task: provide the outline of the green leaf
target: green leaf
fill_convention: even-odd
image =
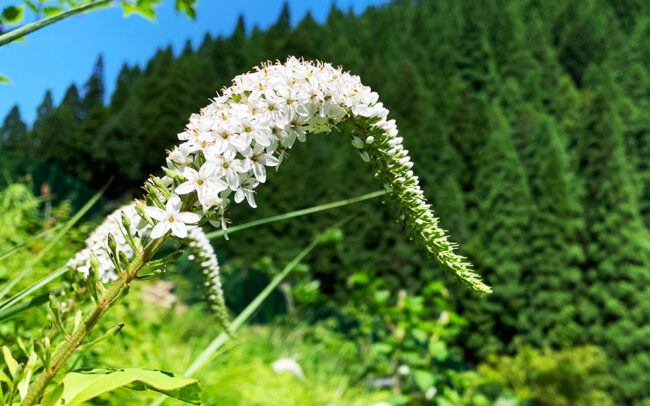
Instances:
[[[66,400],[65,406],[78,405],[102,394],[123,387],[135,390],[153,390],[188,403],[201,404],[201,395],[202,389],[199,381],[188,377],[181,376],[168,372],[135,368],[127,368],[125,369],[104,369],[82,370],[68,373],[62,381],[64,388],[61,398]]]
[[[378,343],[372,344],[370,348],[370,354],[374,356],[381,355],[387,355],[391,353],[394,349],[390,344],[380,342]]]
[[[36,353],[31,353],[28,358],[28,360],[24,370],[24,375],[18,385],[18,390],[20,394],[21,398],[23,398],[26,396],[30,382],[33,371],[36,367],[39,361]]]
[[[196,16],[195,9],[196,4],[196,0],[176,0],[176,9],[177,11],[185,13],[190,19],[194,20]]]
[[[124,10],[124,15],[127,16],[134,13],[139,14],[151,20],[155,21],[156,15],[155,9],[154,7],[158,5],[160,1],[158,0],[137,0],[135,4],[127,2],[122,3]]]
[[[45,394],[41,402],[40,406],[56,406],[58,402],[61,398],[64,390],[64,384],[59,384],[53,389]]]
[[[448,351],[444,342],[438,341],[434,341],[432,340],[429,344],[429,353],[432,355],[434,359],[439,360],[445,360],[448,356]]]
[[[42,11],[45,16],[50,16],[58,14],[62,12],[62,11],[61,7],[51,6],[47,7],[44,7]]]
[[[431,372],[424,370],[419,369],[414,371],[414,377],[416,385],[424,392],[434,385],[435,381],[434,375]]]
[[[8,77],[5,76],[0,74],[0,83],[11,83],[11,82]]]
[[[390,291],[388,290],[377,290],[374,294],[374,301],[377,303],[386,303],[390,295]]]
[[[418,342],[422,343],[426,343],[427,339],[427,335],[423,330],[416,328],[414,328],[411,332],[413,336]]]
[[[5,362],[9,370],[9,372],[14,379],[16,378],[16,372],[18,368],[18,364],[17,362],[13,357],[8,347],[4,346],[2,348]]]
[[[2,22],[8,24],[13,24],[17,23],[22,20],[23,14],[23,6],[9,6],[4,8],[2,12],[1,19]]]
[[[29,7],[32,12],[37,13],[38,13],[38,8],[32,1],[28,0],[23,0],[24,3]]]

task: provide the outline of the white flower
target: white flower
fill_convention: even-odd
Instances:
[[[437,391],[435,387],[431,387],[426,391],[425,396],[425,397],[428,401],[429,400],[433,399]]]
[[[151,238],[156,239],[161,237],[171,230],[173,235],[179,238],[185,238],[188,232],[186,224],[190,224],[197,223],[202,217],[192,212],[181,212],[182,201],[178,195],[172,195],[166,203],[165,210],[155,207],[145,206],[146,214],[158,221],[150,234]]]
[[[242,178],[240,187],[236,190],[234,198],[235,202],[239,203],[245,199],[253,209],[257,207],[254,197],[254,193],[253,189],[259,184],[257,180],[253,178]]]
[[[174,190],[178,194],[185,194],[197,191],[198,198],[203,207],[206,208],[210,206],[211,200],[209,197],[228,188],[228,184],[218,177],[218,173],[217,166],[211,162],[207,162],[202,165],[199,171],[187,166],[183,171],[183,176],[188,180],[180,185]]]
[[[188,158],[191,152],[183,143],[181,146],[176,147],[170,152],[169,157],[171,160],[182,165],[188,164]]]
[[[405,376],[409,375],[410,371],[410,368],[406,365],[401,365],[398,369],[397,371],[399,375]]]
[[[253,150],[249,149],[243,152],[243,155],[246,156],[246,163],[253,171],[255,177],[260,183],[264,183],[266,180],[266,173],[265,166],[269,166],[271,167],[279,165],[280,162],[277,158],[270,154],[265,152],[265,150],[261,144],[256,144]]]
[[[206,153],[206,158],[217,165],[219,173],[226,178],[227,183],[231,190],[235,191],[240,185],[240,174],[248,172],[249,169],[244,160],[238,159],[236,157],[236,152],[232,149],[228,149],[224,152],[220,154],[216,154],[214,149],[209,149]]]
[[[252,138],[259,144],[265,147],[271,145],[272,138],[272,134],[268,127],[264,125],[249,114],[242,117],[239,124],[237,129],[240,134],[244,134]]]
[[[213,142],[214,138],[211,134],[211,127],[215,124],[215,120],[210,116],[192,114],[186,131],[182,133],[178,134],[178,139],[187,141],[183,145],[188,150],[192,152],[205,148]]]
[[[250,146],[251,138],[246,134],[235,133],[226,122],[222,122],[214,132],[216,136],[214,142],[214,153],[220,154],[226,151],[229,147],[233,147],[235,150],[242,151]]]
[[[272,367],[274,371],[278,374],[285,372],[289,372],[293,374],[297,378],[302,381],[304,380],[304,375],[302,369],[299,364],[295,361],[291,359],[286,358],[282,358],[272,363]]]

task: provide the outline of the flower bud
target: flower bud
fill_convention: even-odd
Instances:
[[[110,252],[114,255],[116,255],[117,249],[117,243],[114,237],[110,232],[108,235],[108,246],[110,250]]]
[[[130,232],[131,221],[130,220],[124,211],[121,212],[121,217],[122,223],[127,233],[131,233]]]
[[[356,148],[360,149],[364,148],[364,143],[359,137],[355,136],[351,138],[352,145]]]

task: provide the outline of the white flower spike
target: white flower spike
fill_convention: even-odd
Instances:
[[[396,206],[414,238],[422,243],[428,252],[446,271],[480,294],[490,293],[490,289],[471,268],[471,264],[454,252],[455,246],[440,227],[411,169],[413,164],[399,137],[395,121],[388,119],[388,111],[378,99],[378,94],[362,84],[360,78],[326,63],[304,61],[291,57],[284,63],[265,63],[252,72],[235,77],[231,86],[225,89],[197,114],[192,115],[185,131],[179,134],[180,145],[172,150],[167,160],[167,174],[184,174],[185,182],[176,177],[169,189],[173,194],[186,196],[196,192],[201,206],[190,209],[210,219],[210,223],[226,225],[224,215],[233,193],[236,204],[245,200],[255,208],[254,189],[259,183],[266,183],[267,167],[278,167],[295,141],[305,142],[310,134],[328,132],[337,126],[359,151],[361,158],[375,167],[379,180],[390,193],[388,200]],[[163,235],[171,229],[175,236],[184,235],[185,223],[156,208],[155,219],[161,218],[151,237]],[[158,195],[168,195],[169,191]]]

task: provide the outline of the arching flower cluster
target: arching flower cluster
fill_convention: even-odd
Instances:
[[[237,204],[244,200],[255,208],[255,188],[267,180],[267,168],[279,166],[288,150],[298,141],[304,142],[309,134],[329,132],[335,126],[341,129],[360,153],[363,160],[371,163],[377,170],[377,177],[390,193],[390,201],[397,207],[413,236],[423,244],[429,253],[443,268],[470,288],[480,293],[490,293],[490,288],[483,283],[465,259],[454,252],[455,245],[449,241],[425,199],[417,178],[411,170],[413,163],[401,143],[394,120],[388,120],[388,110],[379,102],[377,93],[361,83],[360,78],[326,63],[311,63],[291,57],[284,63],[264,64],[252,72],[237,76],[229,86],[197,114],[192,115],[185,131],[177,135],[181,143],[169,153],[165,170],[166,176],[157,183],[165,185],[157,195],[166,195],[177,204],[173,207],[167,206],[164,215],[158,207],[155,221],[171,223],[163,227],[156,223],[153,239],[168,234],[183,238],[183,226],[189,218],[181,208],[197,213],[212,223],[226,228],[225,212],[232,198]]]

